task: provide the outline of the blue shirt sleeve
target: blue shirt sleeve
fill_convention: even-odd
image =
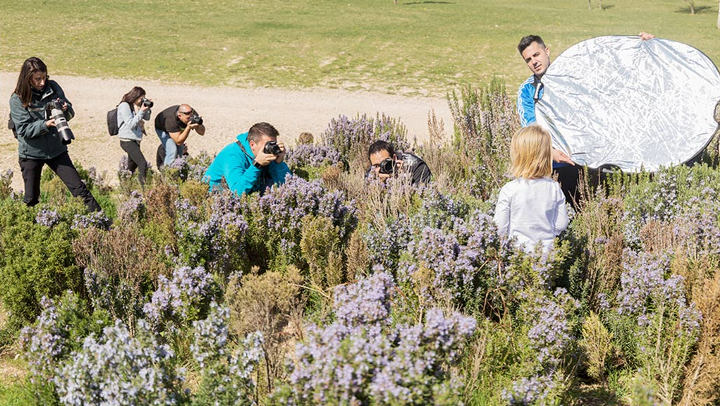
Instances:
[[[284,184],[285,180],[287,174],[292,174],[287,164],[284,161],[280,163],[272,162],[269,167],[269,172],[274,184]]]
[[[241,160],[229,160],[225,162],[225,167],[223,171],[225,179],[230,189],[231,190],[239,195],[251,193],[261,174],[261,170],[252,165],[247,165],[247,161],[239,162]]]
[[[534,89],[533,84],[525,82],[518,91],[517,108],[522,127],[526,127],[532,124],[536,121],[535,112]]]

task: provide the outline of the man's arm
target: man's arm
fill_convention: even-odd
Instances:
[[[175,144],[180,145],[184,143],[188,137],[191,130],[191,125],[187,125],[185,129],[179,132],[170,132],[168,133],[175,143]]]
[[[413,169],[412,174],[412,184],[416,185],[421,184],[429,183],[431,179],[431,172],[428,166],[424,161],[420,161]]]
[[[283,184],[285,181],[286,175],[292,174],[287,164],[284,162],[276,163],[278,162],[271,162],[269,165],[269,169],[270,175],[272,179],[275,184]]]
[[[42,119],[36,119],[23,107],[19,97],[13,95],[10,100],[10,115],[15,125],[18,136],[29,139],[41,137],[39,136],[50,134],[47,122]]]
[[[535,106],[533,86],[527,84],[527,82],[522,85],[518,92],[517,103],[517,107],[518,113],[522,127],[526,127],[532,124],[536,121],[535,116]]]
[[[228,162],[224,170],[224,176],[229,188],[238,195],[249,194],[260,177],[261,173],[260,169],[251,164],[248,165],[248,161],[244,159],[242,163],[236,161],[233,163]]]
[[[510,197],[506,187],[503,187],[499,193],[498,200],[496,206],[494,215],[493,220],[497,227],[499,235],[508,235],[509,231],[510,221]]]

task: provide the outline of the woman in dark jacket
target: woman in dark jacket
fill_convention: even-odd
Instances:
[[[18,140],[19,163],[24,181],[25,193],[24,202],[30,207],[38,203],[42,168],[46,164],[55,172],[66,185],[74,197],[81,196],[90,211],[99,211],[100,207],[81,179],[69,156],[66,145],[56,126],[56,120],[50,117],[47,111],[48,104],[53,100],[61,105],[66,119],[70,120],[75,114],[71,104],[65,97],[63,90],[55,81],[49,80],[46,66],[39,58],[31,57],[24,62],[17,82],[16,88],[10,99],[10,112]]]

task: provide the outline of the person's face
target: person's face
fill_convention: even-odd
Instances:
[[[370,155],[371,169],[380,179],[384,179],[390,176],[387,174],[379,174],[380,167],[380,163],[386,159],[393,158],[388,151],[384,150],[380,150]]]
[[[529,46],[525,48],[521,54],[528,67],[536,76],[541,77],[546,71],[550,64],[550,52],[549,48],[542,46],[536,42],[532,42]]]
[[[252,140],[249,141],[250,146],[252,151],[255,156],[264,149],[266,143],[270,141],[278,142],[277,141],[277,137],[275,137],[263,134],[259,141],[256,142]]]
[[[134,103],[136,106],[140,106],[142,102],[142,99],[146,96],[144,95],[140,95],[134,102]]]
[[[188,123],[192,114],[192,109],[188,109],[185,107],[180,107],[177,114],[180,121],[186,124]]]
[[[30,78],[30,82],[31,86],[37,90],[42,90],[45,86],[47,79],[47,73],[38,71],[34,73],[33,73]]]

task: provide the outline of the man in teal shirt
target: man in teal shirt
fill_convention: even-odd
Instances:
[[[262,122],[253,125],[248,131],[237,136],[237,141],[224,147],[215,158],[205,173],[203,180],[210,185],[211,190],[221,189],[223,178],[230,190],[240,195],[244,193],[261,192],[274,184],[280,184],[284,183],[286,175],[291,173],[284,160],[286,153],[284,143],[277,143],[278,132],[272,125]]]

